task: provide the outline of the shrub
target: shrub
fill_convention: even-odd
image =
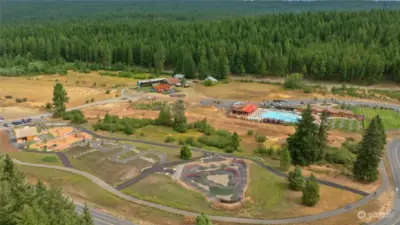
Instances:
[[[27,101],[27,98],[23,97],[25,98],[16,98],[16,102],[18,103],[22,103]]]
[[[247,133],[248,136],[252,136],[254,133],[254,131],[252,130],[248,130]]]
[[[5,98],[8,99],[12,99],[14,97],[10,95],[6,95]]]
[[[106,90],[105,94],[106,92],[106,94],[110,94],[110,90]]]
[[[130,72],[124,71],[120,71],[122,72],[119,72],[118,76],[121,77],[130,78],[134,75]]]
[[[131,127],[133,126],[127,125],[126,125],[124,129],[124,133],[128,135],[132,135],[134,132],[133,128]]]
[[[85,118],[83,113],[79,110],[71,110],[73,111],[66,112],[64,113],[63,118],[65,120],[69,120],[74,124],[82,124],[87,122],[87,120]]]
[[[198,141],[206,145],[216,147],[222,149],[232,145],[232,134],[227,131],[222,130],[218,130],[209,135],[204,135],[198,138]]]
[[[185,146],[182,146],[180,153],[180,158],[186,160],[190,160],[192,158],[192,154],[191,150],[188,145],[183,145]]]
[[[175,142],[175,138],[171,136],[167,136],[164,141],[166,143],[170,143]]]
[[[255,138],[257,142],[258,142],[262,143],[266,141],[266,137],[262,135],[258,135],[258,133]]]
[[[267,148],[262,145],[260,145],[255,149],[252,151],[256,154],[268,156],[272,156],[273,155],[273,151],[275,151],[271,148]]]
[[[308,86],[304,86],[303,88],[303,92],[306,94],[308,94],[312,93],[312,89],[313,91],[312,87]]]
[[[302,176],[302,172],[300,167],[298,166],[295,167],[293,171],[290,171],[288,175],[289,188],[294,191],[300,191],[303,189],[304,183],[304,177]]]
[[[307,206],[314,206],[320,199],[320,194],[319,185],[316,180],[315,176],[312,173],[310,177],[308,180],[307,180],[304,188],[302,191],[302,203]]]
[[[298,73],[294,73],[296,74],[292,74],[286,77],[283,86],[285,87],[283,88],[292,89],[301,89],[303,86],[303,75]]]
[[[213,86],[214,84],[215,83],[210,80],[205,80],[204,82],[203,80],[203,85],[206,86]]]

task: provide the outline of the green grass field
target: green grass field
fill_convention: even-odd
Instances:
[[[58,157],[54,154],[44,154],[29,152],[8,152],[7,154],[12,158],[18,159],[18,160],[31,163],[40,164],[44,164],[53,165],[62,166],[62,164]]]
[[[336,129],[347,132],[362,132],[362,129],[360,131],[359,129],[357,120],[351,120],[339,118],[333,118],[335,119],[330,119],[329,126],[330,129]],[[341,127],[342,121],[343,119],[343,127]],[[332,122],[334,125],[334,127],[332,127]],[[361,128],[362,128],[362,124],[361,123]]]
[[[163,212],[159,210],[135,204],[121,199],[111,194],[84,177],[70,173],[62,171],[21,166],[17,166],[31,182],[35,180],[40,180],[44,181],[46,185],[62,189],[64,194],[82,202],[86,202],[91,207],[100,207],[105,209],[112,214],[123,216],[128,220],[130,219],[134,221],[151,221],[157,224],[167,224],[166,220],[173,224],[179,224],[183,217],[176,215]]]
[[[123,190],[124,193],[142,199],[169,206],[181,209],[198,212],[204,212],[209,214],[229,216],[233,215],[241,217],[258,218],[268,218],[285,217],[281,207],[289,207],[291,202],[285,202],[285,193],[287,193],[287,184],[285,180],[272,174],[255,164],[250,164],[251,182],[247,190],[246,195],[251,201],[246,201],[243,208],[236,211],[224,210],[220,209],[218,210],[211,207],[204,196],[200,193],[192,190],[187,189],[177,183],[173,182],[172,178],[166,176],[162,174],[154,174]]]
[[[392,129],[396,129],[400,128],[400,113],[390,110],[375,109],[369,108],[355,107],[352,111],[357,114],[364,115],[365,117],[365,126],[368,126],[369,122],[377,115],[379,114],[384,124],[385,128],[385,129],[389,130]]]

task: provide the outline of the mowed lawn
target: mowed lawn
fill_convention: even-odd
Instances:
[[[12,158],[25,162],[37,164],[43,164],[61,166],[63,165],[61,161],[59,159],[55,154],[44,154],[29,152],[8,152],[7,154]]]
[[[375,109],[369,108],[357,107],[352,110],[353,112],[357,114],[364,115],[365,117],[365,126],[368,126],[369,123],[378,113],[384,123],[385,129],[389,130],[392,129],[396,129],[400,128],[400,113],[392,110]]]

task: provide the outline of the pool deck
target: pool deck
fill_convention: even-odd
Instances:
[[[294,112],[290,112],[278,110],[274,110],[262,108],[258,108],[257,110],[248,116],[248,119],[251,120],[257,121],[261,121],[265,118],[267,118],[269,117],[265,117],[264,114],[270,112],[284,113],[287,114],[293,114],[299,117],[297,118],[301,118],[300,117],[299,113]],[[286,121],[282,118],[281,120],[283,120],[286,122],[294,122],[292,121]],[[271,119],[279,119],[277,118],[270,118]]]

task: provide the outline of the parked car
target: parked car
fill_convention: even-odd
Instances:
[[[10,127],[12,126],[8,123],[5,123],[4,126],[6,127]]]

